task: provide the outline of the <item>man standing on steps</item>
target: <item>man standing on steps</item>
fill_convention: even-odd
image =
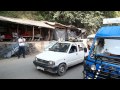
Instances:
[[[18,40],[19,45],[18,58],[19,59],[21,54],[23,54],[23,58],[25,58],[25,40],[26,42],[25,37],[24,39],[21,35]]]

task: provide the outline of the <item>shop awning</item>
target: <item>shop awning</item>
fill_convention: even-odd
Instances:
[[[37,21],[24,19],[14,18],[6,17],[0,16],[0,21],[12,22],[15,23],[27,25],[35,26],[47,28],[54,29],[56,28],[45,23],[45,21]]]

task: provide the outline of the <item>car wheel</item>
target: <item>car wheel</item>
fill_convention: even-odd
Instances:
[[[66,72],[66,68],[67,70],[66,66],[67,68],[66,64],[60,64],[58,67],[58,72],[57,72],[59,76],[61,76],[65,74]]]

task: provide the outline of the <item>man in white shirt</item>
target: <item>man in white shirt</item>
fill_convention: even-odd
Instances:
[[[19,45],[18,58],[20,58],[20,55],[23,54],[23,58],[25,58],[25,40],[26,42],[25,37],[24,39],[21,35],[20,38],[18,40]]]

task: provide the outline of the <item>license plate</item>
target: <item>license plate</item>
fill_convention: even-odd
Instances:
[[[44,68],[37,66],[37,69],[43,70],[44,72]]]

